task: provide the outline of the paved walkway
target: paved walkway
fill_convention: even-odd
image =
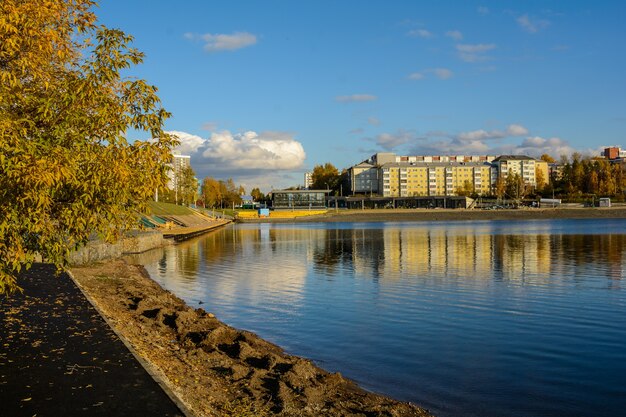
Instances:
[[[7,416],[183,416],[178,408],[138,362],[66,274],[55,278],[53,266],[36,264],[19,281],[25,293],[7,298],[0,295],[0,415]]]

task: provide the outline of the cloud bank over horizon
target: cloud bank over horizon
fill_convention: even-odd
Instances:
[[[562,155],[570,155],[577,151],[586,154],[596,154],[600,151],[596,149],[576,150],[568,141],[558,137],[545,138],[537,135],[532,135],[528,128],[520,124],[509,124],[506,128],[489,130],[481,129],[452,133],[444,131],[435,131],[419,134],[413,130],[406,130],[400,129],[392,133],[381,133],[373,137],[364,137],[362,141],[375,143],[375,148],[360,151],[373,153],[380,152],[394,152],[398,154],[413,155],[486,155],[521,154],[538,157],[544,154],[549,154],[557,159]]]
[[[251,131],[235,134],[226,130],[211,133],[210,137],[206,138],[180,131],[168,131],[167,133],[177,136],[180,142],[173,152],[191,156],[191,165],[199,179],[209,176],[218,179],[233,178],[237,184],[242,184],[247,188],[258,187],[267,189],[275,185],[281,187],[280,180],[288,180],[293,177],[298,179],[297,185],[303,182],[300,178],[304,162],[306,158],[306,154],[301,143],[295,139],[292,133],[276,131],[267,131],[259,133]]]

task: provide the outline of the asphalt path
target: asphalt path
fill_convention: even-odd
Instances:
[[[182,412],[140,364],[92,306],[66,273],[56,277],[54,266],[37,263],[17,281],[25,292],[11,297],[0,296],[0,416],[183,416]]]

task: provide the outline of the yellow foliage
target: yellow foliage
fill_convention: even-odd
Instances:
[[[122,77],[120,71],[142,61],[143,54],[129,47],[132,38],[120,31],[98,26],[91,10],[96,2],[89,0],[1,0],[0,5],[0,195],[0,294],[17,289],[15,278],[23,267],[28,268],[38,255],[60,267],[65,263],[70,252],[87,241],[94,232],[111,241],[136,222],[135,211],[143,208],[148,197],[167,182],[164,165],[175,141],[163,132],[162,127],[169,114],[161,107],[155,88],[144,81]],[[131,128],[148,131],[157,141],[128,143],[125,138],[126,129]]]

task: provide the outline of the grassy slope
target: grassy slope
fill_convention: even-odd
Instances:
[[[148,204],[151,210],[151,214],[158,215],[188,215],[193,213],[189,208],[182,206],[176,205],[171,203],[155,202],[153,201]]]

